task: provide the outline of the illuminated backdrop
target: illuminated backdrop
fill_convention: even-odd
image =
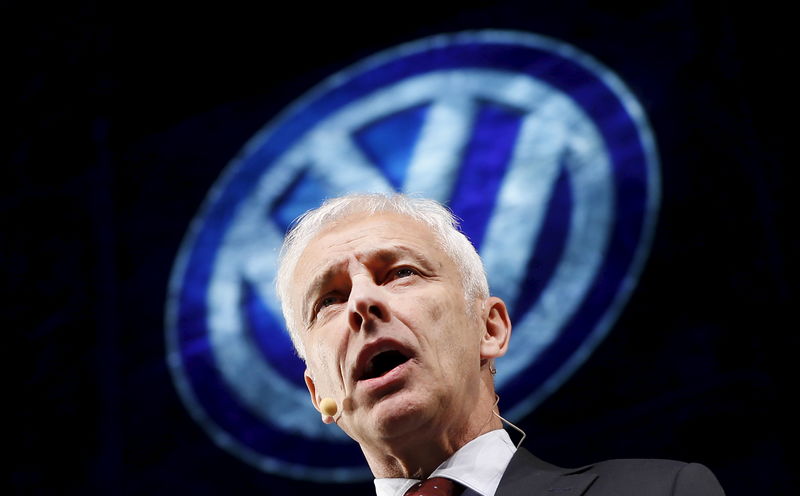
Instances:
[[[174,268],[169,295],[167,326],[168,359],[178,391],[191,414],[220,446],[260,469],[278,474],[324,481],[349,481],[371,477],[359,448],[336,427],[323,425],[310,403],[303,379],[303,366],[292,350],[273,289],[277,254],[286,229],[295,217],[329,197],[351,192],[407,192],[448,203],[484,260],[492,293],[506,300],[515,326],[509,354],[498,362],[496,381],[504,412],[512,419],[522,418],[555,390],[585,359],[609,329],[636,282],[649,247],[659,201],[659,171],[653,136],[640,105],[622,81],[590,56],[559,40],[516,31],[475,31],[431,37],[390,49],[332,76],[292,104],[250,140],[213,187],[184,242]]]

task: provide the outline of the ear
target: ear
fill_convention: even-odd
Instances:
[[[496,358],[504,355],[507,351],[512,328],[510,319],[507,308],[503,300],[497,297],[488,297],[483,304],[482,320],[484,324],[484,332],[481,340],[480,349],[480,356],[482,361]]]
[[[328,424],[332,423],[335,420],[330,416],[324,415],[320,412],[319,403],[320,400],[317,398],[316,391],[316,387],[313,379],[307,367],[304,373],[305,382],[310,395],[311,401],[314,407],[321,415],[322,422]]]

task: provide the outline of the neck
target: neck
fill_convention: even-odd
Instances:
[[[472,405],[473,408],[460,419],[439,419],[444,422],[431,421],[422,423],[420,428],[411,433],[406,433],[370,446],[361,443],[362,450],[373,474],[376,478],[402,478],[425,479],[440,465],[464,445],[483,434],[503,427],[502,423],[493,413],[495,402],[494,388],[489,377],[488,383],[482,380],[478,401]]]

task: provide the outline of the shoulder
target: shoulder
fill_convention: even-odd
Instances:
[[[701,464],[659,459],[618,459],[596,463],[586,469],[599,475],[594,484],[599,489],[613,489],[617,491],[624,490],[631,494],[659,494],[681,496],[707,495],[712,496],[724,494],[716,478],[708,468]]]
[[[601,496],[609,495],[622,496],[724,496],[722,489],[711,471],[704,466],[696,463],[687,463],[669,460],[649,459],[626,459],[610,460],[574,469],[562,468],[543,462],[522,448],[514,457],[508,467],[497,493],[498,496],[517,494],[536,494],[528,490],[532,487],[540,491],[569,491],[570,495]]]

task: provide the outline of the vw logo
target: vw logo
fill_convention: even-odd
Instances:
[[[501,31],[477,31],[432,37],[388,50],[331,77],[292,105],[251,139],[213,187],[186,236],[172,273],[167,312],[167,357],[178,392],[190,412],[219,446],[266,472],[319,481],[352,481],[370,476],[359,447],[336,428],[322,424],[303,383],[303,365],[294,354],[273,289],[277,254],[286,230],[295,217],[328,197],[358,191],[413,193],[449,204],[485,262],[492,293],[507,301],[515,327],[509,353],[497,363],[496,383],[505,411],[511,419],[524,416],[561,385],[604,337],[633,289],[648,250],[659,202],[659,173],[654,141],[641,107],[617,76],[587,55],[562,42],[528,33]]]

